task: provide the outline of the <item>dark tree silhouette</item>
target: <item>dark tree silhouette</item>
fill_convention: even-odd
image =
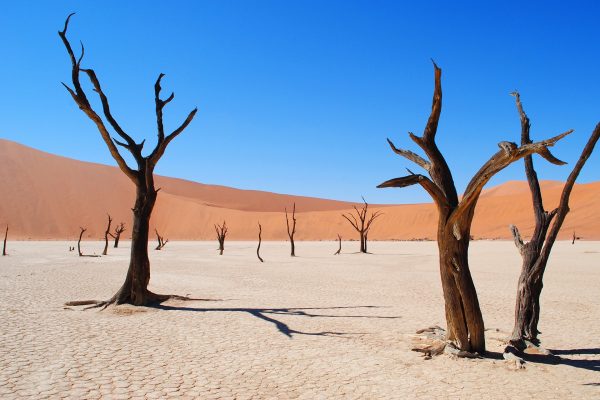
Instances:
[[[80,227],[80,233],[78,241],[78,246],[77,244],[78,252],[79,256],[82,257],[83,255],[82,251],[81,250],[81,245],[80,245],[84,231],[85,233],[87,229],[82,227]]]
[[[105,245],[103,250],[102,255],[107,255],[108,247],[108,236],[111,235],[110,228],[111,230],[111,227],[112,219],[110,215],[108,215],[108,222],[107,227],[105,231],[104,239],[105,241]]]
[[[165,240],[163,236],[161,236],[157,230],[156,228],[155,231],[157,238],[158,243],[156,248],[154,249],[157,250],[162,250],[163,247],[168,243],[168,239]]]
[[[257,252],[257,256],[260,261],[260,262],[264,262],[260,255],[261,239],[262,228],[260,222],[258,224],[259,231],[258,234],[258,241]]]
[[[399,149],[388,139],[391,149],[397,154],[417,164],[428,172],[429,177],[408,171],[410,175],[389,180],[379,185],[378,188],[396,187],[400,188],[417,184],[421,185],[434,200],[439,214],[437,234],[441,278],[444,295],[447,326],[446,341],[465,355],[475,352],[481,354],[485,352],[484,324],[475,288],[468,265],[468,252],[471,225],[476,205],[484,185],[497,173],[510,164],[530,154],[537,153],[553,163],[558,161],[549,152],[548,148],[572,131],[566,132],[545,141],[518,146],[512,142],[499,142],[500,150],[491,157],[471,179],[460,201],[456,190],[451,171],[437,146],[435,140],[442,104],[441,71],[434,62],[435,84],[431,113],[422,137],[409,133],[410,138],[425,152],[427,160],[409,150]]]
[[[339,255],[341,253],[342,243],[342,239],[341,235],[337,234],[338,238],[339,245],[338,250],[333,254],[335,255]]]
[[[126,230],[124,222],[122,222],[117,226],[115,228],[115,233],[112,235],[111,235],[114,239],[114,248],[118,248],[119,243],[121,234]]]
[[[342,217],[346,219],[359,234],[360,242],[360,253],[367,253],[367,243],[368,233],[375,219],[384,214],[379,211],[373,212],[367,220],[368,208],[368,204],[363,196],[364,206],[360,209],[353,205],[356,214],[356,218],[352,213],[342,214]],[[340,249],[341,247],[341,240],[340,242]]]
[[[9,228],[8,224],[7,224],[5,232],[5,235],[3,243],[3,250],[2,255],[5,256],[7,255],[6,249],[7,241],[8,228]]]
[[[529,346],[537,346],[541,343],[538,338],[538,323],[540,315],[540,297],[543,286],[543,277],[552,248],[565,218],[569,210],[569,198],[576,179],[592,152],[600,136],[600,122],[591,135],[578,160],[564,185],[558,207],[549,212],[544,209],[542,194],[531,154],[524,158],[525,170],[532,197],[533,209],[535,217],[535,227],[530,242],[524,243],[517,227],[512,224],[510,228],[516,245],[522,257],[522,268],[518,283],[517,295],[515,309],[515,325],[506,352],[510,353],[521,352]],[[531,144],[530,133],[530,121],[523,109],[519,93],[515,92],[516,105],[520,116],[521,124],[521,146]],[[573,244],[576,237],[574,232],[573,237]]]
[[[296,230],[295,206],[295,201],[293,204],[292,219],[292,226],[290,229],[290,223],[288,215],[287,208],[285,208],[286,223],[288,236],[290,240],[291,248],[291,256],[295,258],[295,246],[294,237]]]
[[[214,227],[216,232],[219,245],[218,251],[219,249],[220,253],[218,254],[222,255],[224,251],[224,244],[226,236],[228,229],[227,229],[225,221],[224,221],[222,225],[215,224]]]
[[[122,128],[112,115],[108,99],[94,70],[80,67],[84,52],[83,45],[80,57],[76,58],[66,35],[71,14],[67,17],[63,30],[58,32],[69,56],[72,68],[71,75],[73,88],[63,84],[77,105],[96,126],[111,154],[124,174],[132,181],[136,188],[136,199],[133,208],[133,220],[130,264],[123,285],[108,301],[87,300],[67,303],[73,305],[93,304],[95,306],[102,306],[127,303],[135,305],[157,304],[173,296],[154,294],[147,289],[150,278],[150,265],[148,254],[149,221],[157,198],[158,190],[155,186],[153,173],[157,163],[163,155],[167,147],[190,123],[196,114],[197,109],[192,110],[182,124],[166,136],[163,121],[163,108],[174,99],[174,92],[166,100],[160,99],[162,72],[158,77],[154,86],[155,105],[158,139],[155,148],[145,157],[142,152],[145,141],[137,143]],[[80,82],[80,71],[89,78],[94,90],[99,96],[105,118],[117,134],[119,139],[112,138],[104,121],[93,109]],[[135,168],[130,167],[120,153],[117,146],[124,148],[131,154],[136,164]]]

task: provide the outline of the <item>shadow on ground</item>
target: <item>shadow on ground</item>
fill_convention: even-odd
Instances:
[[[305,332],[293,329],[286,324],[274,318],[273,315],[294,316],[298,316],[312,318],[351,318],[396,319],[402,317],[396,316],[347,315],[336,315],[316,313],[314,311],[323,310],[357,309],[374,308],[381,308],[377,306],[350,306],[328,307],[281,308],[206,308],[175,306],[161,304],[154,307],[162,310],[196,312],[231,312],[246,313],[265,321],[274,324],[278,331],[290,338],[294,335],[323,336],[338,336],[355,335],[361,333],[348,333],[328,331],[318,332]]]
[[[596,372],[600,372],[600,358],[590,360],[567,358],[566,355],[600,355],[600,348],[589,348],[585,349],[553,350],[549,350],[553,355],[533,354],[519,354],[519,357],[522,357],[524,361],[532,363],[551,365],[565,365],[577,368],[584,369]],[[488,351],[485,358],[497,360],[503,360],[503,354],[499,352]],[[600,386],[600,383],[588,383],[584,385],[596,386]]]

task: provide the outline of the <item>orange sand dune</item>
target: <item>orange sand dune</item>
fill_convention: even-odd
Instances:
[[[87,228],[86,238],[97,239],[103,236],[107,213],[111,214],[115,223],[123,221],[129,228],[134,197],[133,184],[115,167],[73,160],[35,150],[13,142],[0,139],[0,185],[2,192],[0,203],[0,224],[8,223],[12,239],[72,239],[78,236],[80,226]],[[262,223],[264,240],[281,240],[286,238],[284,208],[296,203],[298,224],[296,237],[300,240],[333,240],[339,232],[345,239],[356,238],[356,234],[340,214],[352,208],[353,203],[208,185],[177,179],[158,176],[156,180],[161,189],[151,224],[169,239],[213,239],[215,235],[213,224],[226,219],[229,229],[229,239],[240,240],[256,239],[258,220]],[[526,237],[532,232],[533,221],[528,188],[526,182],[510,182],[484,191],[476,212],[472,233],[475,238],[510,238],[508,224],[515,223]],[[379,205],[372,208],[381,210],[386,214],[373,226],[370,239],[435,239],[437,214],[432,204]],[[571,212],[564,223],[561,238],[569,238],[573,232],[586,239],[600,239],[600,182],[576,185],[571,198]],[[562,185],[559,181],[547,181],[542,184],[547,208],[557,205]]]

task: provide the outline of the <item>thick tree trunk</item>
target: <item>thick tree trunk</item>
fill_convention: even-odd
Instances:
[[[485,346],[484,323],[479,305],[476,290],[470,272],[468,262],[468,255],[469,237],[464,235],[458,241],[450,228],[443,226],[438,230],[438,243],[441,279],[445,302],[445,309],[448,335],[447,339],[455,343],[458,349],[469,352],[475,352],[481,354],[485,354]]]
[[[521,273],[519,277],[515,310],[515,322],[511,338],[511,342],[519,347],[523,346],[524,339],[536,345],[540,344],[538,337],[538,325],[540,313],[540,298],[543,287],[543,283],[542,276],[538,273],[540,265],[536,261],[536,255],[532,250],[523,255],[523,264]]]
[[[121,234],[120,232],[117,232],[114,239],[114,248],[118,248],[119,243]]]
[[[150,191],[146,191],[138,186],[136,192],[136,199],[135,206],[133,210],[133,223],[131,245],[131,254],[129,267],[124,284],[110,301],[116,304],[122,304],[145,305],[157,300],[156,296],[147,290],[150,278],[150,264],[148,254],[149,228],[150,217],[156,201],[157,194],[153,187]]]
[[[360,232],[360,252],[362,253],[366,253],[366,245],[365,240],[364,233]]]

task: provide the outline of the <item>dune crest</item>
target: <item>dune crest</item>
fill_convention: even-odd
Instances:
[[[98,239],[102,237],[106,222],[106,214],[110,213],[116,223],[123,221],[128,228],[131,224],[131,209],[134,199],[134,187],[116,167],[74,160],[33,149],[11,141],[0,139],[0,184],[4,191],[0,203],[0,224],[9,223],[12,239],[75,239],[79,232],[79,225],[88,228],[87,239]],[[338,233],[345,239],[358,239],[356,233],[340,215],[350,210],[354,203],[202,184],[175,178],[156,176],[157,186],[162,189],[150,224],[171,240],[216,240],[213,224],[225,220],[229,228],[228,240],[253,240],[257,238],[257,220],[262,223],[264,240],[285,240],[287,236],[283,208],[296,202],[298,221],[297,240],[335,240]],[[511,181],[485,190],[477,208],[472,231],[474,238],[510,239],[509,223],[517,224],[525,237],[531,234],[534,224],[529,192],[526,181]],[[373,205],[372,211],[380,209],[385,213],[373,226],[368,239],[383,240],[435,239],[437,214],[432,203],[403,205]],[[600,215],[596,212],[600,207],[600,181],[587,184],[576,184],[571,197],[571,212],[567,217],[559,238],[566,239],[571,237],[574,231],[583,239],[600,240]],[[562,181],[543,181],[542,186],[547,209],[557,205],[562,187]],[[123,239],[127,239],[130,233],[126,230]]]

